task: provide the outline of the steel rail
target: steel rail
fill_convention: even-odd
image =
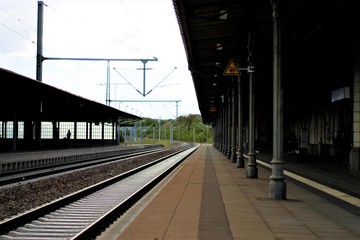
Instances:
[[[0,234],[7,234],[0,236],[0,239],[56,239],[60,238],[65,239],[93,239],[110,224],[167,175],[199,147],[195,145],[167,156],[104,181],[70,195],[38,208],[0,223]],[[129,187],[140,182],[139,186],[126,195],[123,191],[129,191]],[[77,209],[74,211],[69,211],[69,209]],[[144,179],[146,175],[150,179]]]
[[[120,160],[124,160],[130,157],[140,156],[144,154],[148,154],[161,151],[166,151],[166,149],[157,147],[152,149],[134,149],[130,152],[118,152],[106,157],[98,157],[91,159],[81,160],[48,165],[9,172],[7,172],[0,174],[0,186],[11,184],[45,176],[49,176],[55,174],[91,166],[95,166],[100,164],[112,162]]]

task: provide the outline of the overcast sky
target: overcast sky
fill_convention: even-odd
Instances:
[[[85,58],[149,59],[156,57],[159,61],[150,61],[146,63],[145,88],[144,92],[143,63],[140,61],[128,61],[110,62],[110,100],[148,101],[162,101],[164,102],[130,102],[124,103],[112,102],[111,106],[130,113],[145,117],[167,119],[174,119],[176,115],[176,103],[164,101],[178,101],[178,116],[192,114],[200,114],[191,75],[188,70],[186,56],[172,2],[171,0],[103,0],[99,1],[73,0],[44,0],[44,20],[43,53],[44,57]],[[0,0],[0,67],[7,69],[34,79],[36,75],[37,10],[38,0]],[[89,61],[45,60],[43,64],[43,82],[74,94],[105,104],[106,96],[107,61]],[[140,94],[148,94],[144,97]]]

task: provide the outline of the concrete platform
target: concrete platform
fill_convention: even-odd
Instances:
[[[239,168],[211,145],[201,145],[177,171],[166,179],[162,183],[109,228],[97,239],[146,239],[150,240],[171,239],[217,239],[259,239],[263,240],[308,239],[360,239],[360,216],[351,212],[327,199],[287,180],[287,200],[270,200],[268,191],[270,172],[258,165],[258,178],[247,178],[245,168]]]

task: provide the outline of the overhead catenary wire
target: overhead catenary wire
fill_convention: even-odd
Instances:
[[[24,25],[31,29],[35,32],[36,32],[36,28],[35,28],[29,24],[26,23],[19,18],[15,16],[9,12],[4,9],[0,7],[0,10],[5,13],[12,18],[17,21],[20,25],[22,29],[25,33],[26,36],[25,36],[14,29],[8,26],[3,23],[0,23],[3,26],[14,33],[28,41],[29,41],[34,44],[35,44],[35,41],[31,39],[31,38],[28,32],[24,26]]]
[[[12,32],[26,40],[31,42],[31,43],[35,44],[35,42],[25,36],[21,34],[15,30],[9,27],[2,23],[0,23],[0,25],[1,25]]]
[[[175,118],[177,118],[164,104],[163,107],[169,114]]]
[[[132,84],[131,83],[131,82],[124,77],[118,70],[117,72],[117,70],[114,66],[113,70],[119,74],[124,80],[138,92],[142,95],[143,94],[139,91],[141,90],[139,90]]]
[[[138,92],[145,97],[146,96],[150,93],[164,81],[178,68],[174,67],[172,71],[169,73],[151,89],[145,94],[146,93],[141,93],[141,91],[137,89],[134,85],[131,84],[129,80],[128,80],[114,67],[113,69],[127,82]]]
[[[0,23],[2,26],[15,34],[21,38],[32,44],[36,44],[36,40],[33,40],[29,33],[30,32],[32,32],[37,33],[37,29],[35,27],[18,17],[1,7],[0,6],[0,10],[9,16],[19,24],[21,28],[25,33],[26,34],[21,33],[13,27],[9,26],[10,22],[9,21],[8,24],[3,23]],[[10,53],[12,51],[2,46],[0,48],[4,50],[4,52]],[[51,52],[45,48],[43,49],[49,52]],[[22,56],[17,56],[23,58],[25,58]],[[32,31],[30,31],[26,29],[30,29]],[[47,6],[46,3],[45,6]]]
[[[148,91],[146,95],[148,95],[151,91],[157,87],[165,80],[177,69],[177,67],[173,67],[175,68],[169,73],[156,85],[151,89]]]
[[[36,28],[27,23],[23,21],[19,18],[15,16],[9,12],[4,9],[0,7],[0,10],[4,12],[11,17],[25,25],[32,29],[36,32]]]

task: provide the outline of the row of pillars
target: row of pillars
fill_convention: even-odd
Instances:
[[[38,149],[42,148],[41,137],[41,133],[37,126],[36,122],[30,121],[24,121],[23,124],[24,128],[22,129],[23,133],[22,142],[23,148],[28,149]],[[19,123],[16,117],[11,126],[12,132],[12,136],[9,138],[7,135],[7,122],[1,122],[1,129],[0,138],[7,140],[12,142],[12,151],[18,151],[19,129]],[[60,143],[61,136],[59,136],[60,122],[54,121],[52,123],[52,144],[49,146],[56,147],[65,143]],[[93,141],[92,136],[93,131],[91,122],[86,122],[85,132],[86,140],[88,140],[88,145],[92,146]],[[77,135],[78,131],[77,122],[73,122],[73,127],[69,127],[70,134],[72,135],[71,145],[76,146],[77,144]],[[112,134],[111,145],[116,145],[118,137],[115,132],[117,124],[115,121],[112,124]],[[104,145],[105,137],[105,124],[103,121],[101,124],[101,144]],[[69,148],[70,140],[69,138],[67,143]],[[62,137],[67,138],[67,135]],[[41,124],[40,120],[38,124]]]
[[[258,178],[258,171],[256,162],[255,141],[255,73],[250,69],[254,69],[253,62],[252,42],[253,32],[249,31],[248,55],[249,93],[249,107],[248,130],[248,151],[246,154],[248,158],[246,166],[244,161],[243,134],[243,93],[242,80],[239,74],[237,81],[237,95],[234,78],[228,88],[226,94],[222,100],[222,108],[217,120],[214,129],[214,146],[226,156],[230,161],[235,163],[238,168],[246,168],[246,176],[249,178]],[[273,140],[272,173],[270,177],[269,190],[269,197],[273,199],[286,199],[286,184],[283,172],[283,167],[284,163],[281,156],[282,116],[282,104],[281,47],[281,18],[279,6],[279,0],[272,0],[273,12],[273,104]]]

